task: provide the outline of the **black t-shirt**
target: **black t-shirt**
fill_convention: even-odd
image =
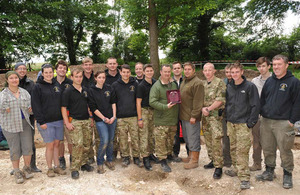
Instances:
[[[60,87],[62,90],[63,91],[67,88],[69,88],[73,83],[74,82],[70,79],[66,77],[64,81],[60,84],[57,80],[57,77],[55,77],[55,79],[60,86]]]
[[[141,105],[143,108],[148,107],[150,107],[149,102],[149,98],[150,90],[152,86],[156,81],[155,79],[152,79],[152,84],[148,83],[146,80],[142,80],[140,84],[138,85],[137,90],[137,98],[141,98],[142,100]]]
[[[93,71],[90,77],[91,78],[87,78],[84,74],[83,72],[83,80],[81,85],[87,88],[89,88],[94,85],[95,85],[95,81],[94,74]]]
[[[88,107],[88,93],[87,88],[83,87],[82,86],[82,90],[80,93],[77,89],[76,90],[72,84],[69,88],[65,89],[64,93],[63,91],[62,102],[62,107],[66,107],[69,111],[69,116],[75,119],[80,120],[85,120],[89,118]]]

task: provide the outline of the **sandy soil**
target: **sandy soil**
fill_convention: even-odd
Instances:
[[[132,164],[127,168],[121,167],[121,160],[117,159],[116,170],[112,172],[106,168],[105,174],[101,175],[95,171],[90,173],[80,171],[80,178],[76,180],[71,179],[70,172],[67,167],[67,175],[63,176],[57,176],[53,178],[48,178],[46,174],[47,168],[44,155],[45,149],[44,145],[38,132],[37,132],[35,141],[38,147],[37,151],[38,167],[42,169],[42,173],[35,173],[34,178],[26,180],[24,184],[15,184],[14,177],[9,174],[12,166],[9,157],[9,151],[0,151],[0,194],[58,194],[62,195],[67,194],[136,194],[163,195],[170,195],[199,194],[212,195],[221,194],[226,195],[235,194],[252,195],[261,194],[265,195],[272,194],[283,194],[300,195],[300,165],[300,150],[293,150],[294,154],[295,169],[293,173],[293,178],[294,188],[289,190],[282,189],[282,170],[279,157],[277,159],[277,165],[276,170],[277,178],[272,182],[259,182],[255,181],[255,175],[263,171],[251,172],[251,189],[243,191],[239,190],[239,182],[238,178],[232,178],[224,174],[220,180],[213,180],[212,175],[214,170],[207,170],[203,168],[203,165],[209,162],[205,145],[202,145],[200,156],[199,167],[193,170],[185,170],[182,163],[171,163],[172,173],[165,173],[161,171],[160,165],[153,165],[153,171],[149,172]],[[180,157],[186,157],[185,145],[182,143]],[[295,148],[299,149],[300,137],[296,137]],[[251,147],[249,158],[250,164],[252,164],[252,159],[251,157],[252,149]],[[70,156],[67,153],[66,160]],[[21,168],[23,165],[23,161],[21,161]],[[92,164],[95,168],[97,164]],[[67,163],[68,168],[70,163]]]

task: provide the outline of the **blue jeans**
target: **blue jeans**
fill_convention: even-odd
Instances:
[[[117,123],[117,119],[115,119],[115,120],[112,124],[108,124],[104,122],[96,122],[96,125],[98,133],[100,137],[100,143],[99,148],[97,152],[97,165],[103,165],[104,161],[104,156],[106,153],[107,159],[105,159],[109,162],[112,162],[113,158],[113,143],[116,125]]]

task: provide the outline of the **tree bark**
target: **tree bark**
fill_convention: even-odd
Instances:
[[[155,72],[154,77],[157,79],[159,77],[160,73],[159,63],[158,44],[158,37],[159,33],[158,24],[156,13],[156,6],[154,0],[148,0],[149,10],[149,28],[150,46],[150,62],[153,66]]]
[[[0,69],[6,69],[6,64],[5,55],[3,53],[1,47],[0,50]],[[3,70],[4,71],[0,70],[0,73],[6,72]]]

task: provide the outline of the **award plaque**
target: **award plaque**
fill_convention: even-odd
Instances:
[[[167,97],[168,103],[172,102],[174,104],[179,104],[181,103],[181,99],[180,92],[179,90],[168,90],[167,93]]]

